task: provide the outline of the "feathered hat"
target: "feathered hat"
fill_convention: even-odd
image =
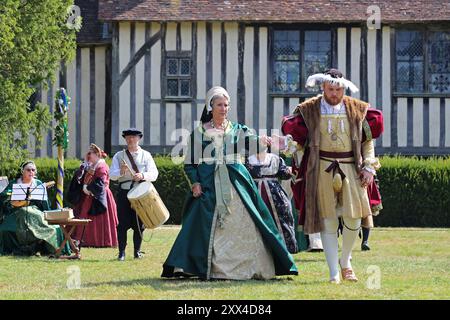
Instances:
[[[324,73],[319,73],[309,76],[306,82],[305,88],[310,88],[323,83],[323,82],[327,82],[344,87],[354,93],[358,92],[359,90],[356,85],[349,80],[344,78],[342,72],[336,69],[330,69]]]

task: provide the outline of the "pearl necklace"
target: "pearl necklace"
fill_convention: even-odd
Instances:
[[[225,131],[226,128],[228,124],[228,120],[226,120],[221,124],[220,129],[221,129]],[[215,129],[217,129],[214,124],[214,122],[211,118],[210,123],[211,127]]]

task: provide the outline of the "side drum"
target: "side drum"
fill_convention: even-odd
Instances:
[[[167,221],[170,215],[168,210],[161,199],[157,191],[151,182],[145,181],[138,184],[128,192],[127,197],[130,202],[132,210],[134,209],[146,228],[153,229],[159,227]]]

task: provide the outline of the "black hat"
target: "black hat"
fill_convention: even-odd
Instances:
[[[139,135],[140,138],[144,137],[143,136],[142,132],[139,130],[135,128],[128,128],[130,129],[123,130],[122,133],[122,137],[124,137],[130,135]]]

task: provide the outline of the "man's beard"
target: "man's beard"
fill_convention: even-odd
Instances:
[[[324,94],[323,96],[326,102],[331,105],[334,106],[334,105],[338,105],[342,102],[343,98],[343,95],[341,99],[337,98],[334,98],[336,99],[332,100],[327,96]]]

